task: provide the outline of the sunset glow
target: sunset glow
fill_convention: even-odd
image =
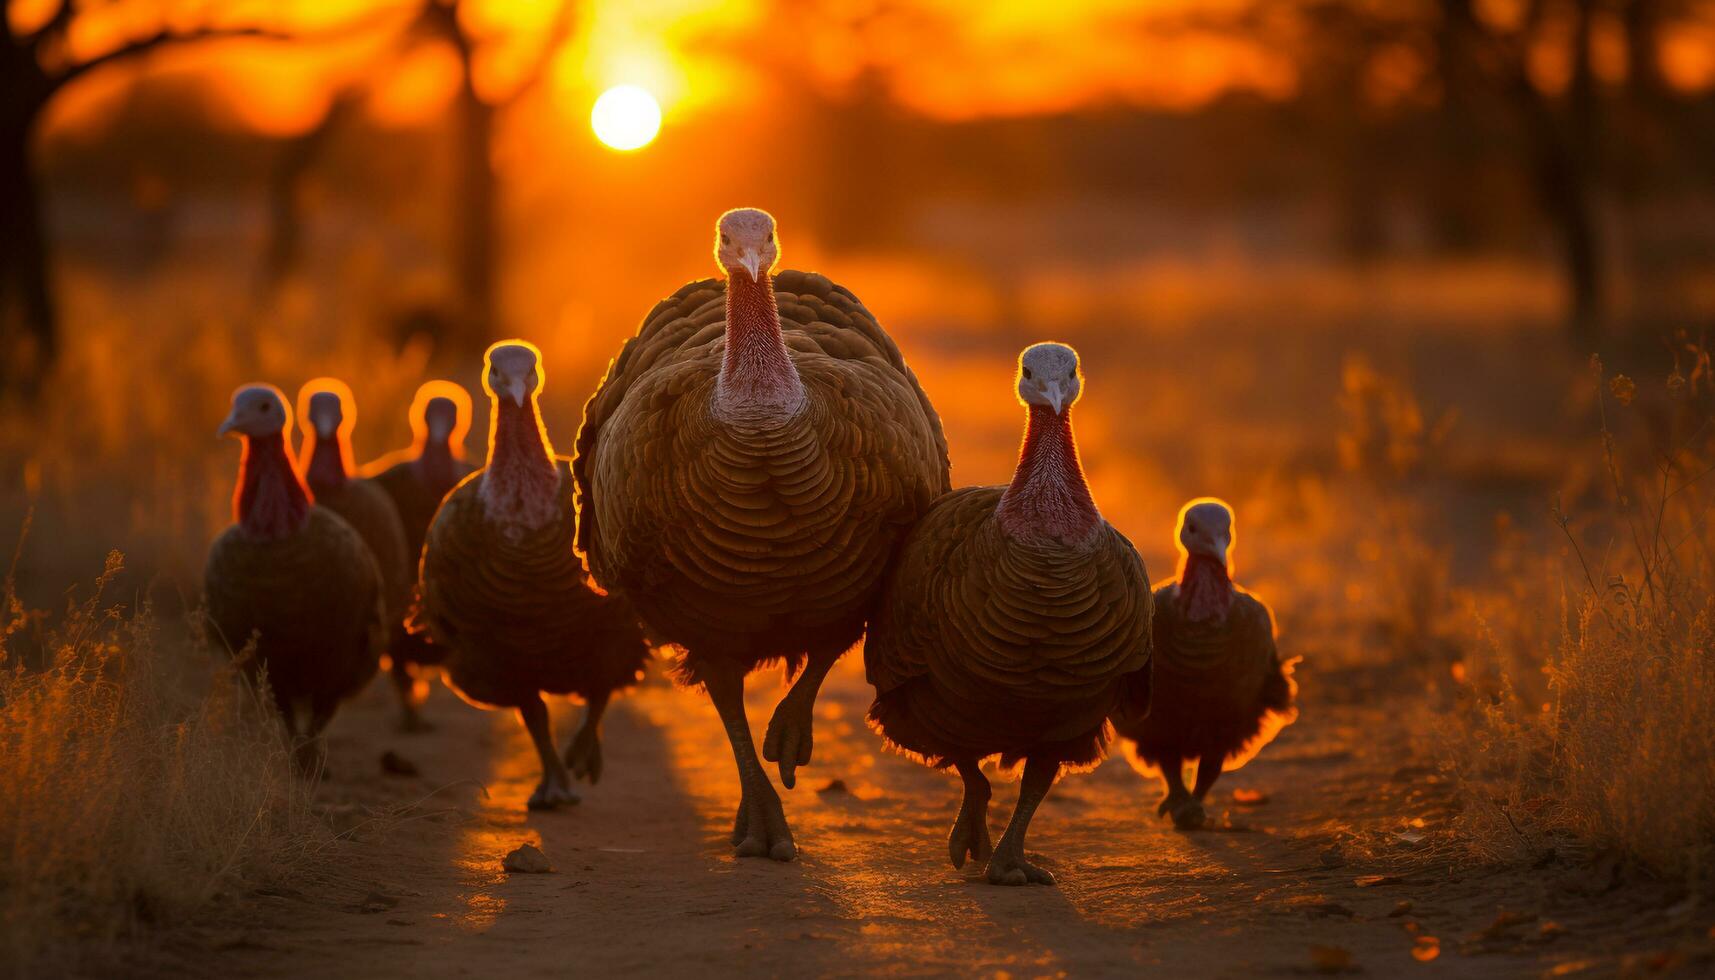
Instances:
[[[650,143],[658,133],[661,123],[661,109],[651,93],[635,85],[620,85],[609,89],[596,100],[591,115],[592,129],[599,140],[611,148],[623,151],[636,150]]]

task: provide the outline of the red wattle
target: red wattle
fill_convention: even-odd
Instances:
[[[488,464],[483,480],[482,494],[490,516],[535,528],[553,518],[558,504],[559,473],[554,464],[551,445],[542,424],[534,397],[521,407],[506,398],[497,398]]]
[[[1002,527],[1016,536],[1079,539],[1099,524],[1101,518],[1090,491],[1079,461],[1069,408],[1060,414],[1045,406],[1029,405],[1029,419],[1015,474],[999,506],[998,514]]]
[[[1234,596],[1234,589],[1225,563],[1212,557],[1192,554],[1186,556],[1179,580],[1179,596],[1186,618],[1192,621],[1201,621],[1224,618],[1230,609]]]
[[[307,520],[313,498],[294,467],[282,433],[266,436],[246,437],[234,499],[234,518],[248,533],[261,538],[276,538],[285,536],[301,528]]]
[[[754,280],[746,273],[733,273],[728,278],[726,300],[726,346],[719,381],[720,396],[730,404],[782,407],[793,404],[802,394],[802,383],[788,353],[781,330],[778,308],[770,274],[764,273]]]

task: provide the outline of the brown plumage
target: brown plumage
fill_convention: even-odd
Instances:
[[[1107,721],[1129,683],[1146,688],[1152,603],[1144,564],[1127,539],[1099,516],[1079,465],[1068,412],[1081,386],[1075,352],[1062,344],[1038,344],[1020,358],[1019,394],[1029,407],[1030,419],[1016,477],[1010,486],[959,489],[938,501],[907,538],[893,566],[865,645],[866,671],[877,692],[869,718],[892,746],[937,768],[955,766],[965,782],[965,798],[948,845],[955,868],[969,857],[988,858],[987,880],[1000,884],[1053,883],[1052,875],[1023,861],[1023,840],[1030,818],[1062,767],[1085,768],[1101,759],[1111,733]],[[1019,805],[991,859],[986,814],[990,790],[979,763],[997,754],[1003,767],[1025,762]]]
[[[398,513],[385,491],[372,481],[357,477],[352,463],[351,434],[356,422],[355,404],[348,387],[337,379],[325,378],[306,383],[298,398],[304,421],[304,439],[300,456],[304,479],[317,504],[339,515],[356,531],[372,552],[382,575],[389,622],[401,622],[408,606],[411,582],[411,564],[405,531]]]
[[[543,765],[543,779],[529,802],[533,808],[577,802],[570,777],[599,778],[602,769],[598,725],[611,693],[637,683],[649,652],[628,602],[593,590],[573,549],[576,521],[569,461],[554,457],[536,405],[541,376],[536,348],[514,340],[490,348],[484,384],[495,402],[488,465],[464,479],[444,500],[429,529],[422,558],[418,608],[411,624],[447,651],[445,666],[449,683],[467,699],[481,705],[516,708],[535,742]],[[562,763],[554,748],[547,710],[539,692],[577,695],[588,704],[585,718]]]
[[[1155,590],[1153,709],[1141,718],[1123,709],[1114,717],[1118,733],[1133,744],[1133,754],[1143,767],[1160,769],[1167,792],[1158,810],[1186,830],[1201,826],[1206,818],[1203,801],[1222,771],[1239,768],[1296,717],[1291,664],[1282,662],[1276,646],[1273,616],[1265,604],[1230,581],[1228,558],[1234,535],[1231,508],[1214,498],[1198,498],[1181,509],[1177,534],[1181,556],[1179,576]],[[1188,793],[1182,777],[1185,762],[1197,761],[1196,783]]]
[[[464,438],[470,424],[470,397],[462,387],[448,381],[431,381],[420,387],[408,414],[415,437],[413,446],[368,464],[363,470],[371,482],[385,492],[397,512],[404,531],[409,579],[414,584],[427,530],[445,495],[477,467],[464,459]],[[412,634],[400,621],[389,643],[390,674],[400,698],[403,730],[418,731],[429,728],[418,711],[427,693],[426,677],[444,660],[444,650],[430,642],[425,634]]]
[[[586,409],[574,468],[580,495],[580,546],[598,583],[629,596],[654,634],[681,647],[680,676],[706,686],[725,722],[745,790],[733,834],[738,853],[789,860],[796,851],[776,793],[756,757],[742,709],[744,674],[772,661],[807,665],[773,715],[762,755],[778,762],[787,789],[812,755],[811,711],[819,684],[839,655],[860,639],[889,557],[903,535],[934,498],[949,488],[946,445],[938,417],[891,339],[852,293],[813,272],[769,273],[777,254],[772,217],[744,208],[721,217],[716,254],[729,278],[690,283],[656,306],[618,356]]]
[[[255,671],[265,670],[275,702],[293,738],[302,737],[299,760],[309,766],[320,752],[320,734],[340,702],[361,690],[376,670],[386,634],[385,606],[381,574],[369,549],[349,524],[326,508],[314,506],[295,469],[284,435],[290,420],[281,394],[271,386],[254,385],[239,389],[221,432],[241,435],[245,445],[234,505],[236,523],[217,538],[208,555],[204,577],[205,599],[212,626],[235,653],[255,639],[254,657],[245,665]]]

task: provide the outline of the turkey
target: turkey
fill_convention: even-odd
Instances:
[[[1101,517],[1084,478],[1069,417],[1082,383],[1076,351],[1060,343],[1039,343],[1020,356],[1017,391],[1029,414],[1017,468],[1010,486],[964,488],[939,499],[906,539],[890,572],[863,650],[867,675],[877,692],[868,717],[890,746],[935,768],[954,767],[964,782],[963,800],[949,839],[949,856],[956,869],[969,858],[987,859],[986,879],[998,885],[1053,884],[1053,874],[1024,860],[1025,835],[1032,816],[1063,768],[1090,768],[1102,758],[1112,732],[1107,719],[1133,687],[1147,700],[1152,600],[1144,564],[1128,540]],[[1019,800],[1005,832],[992,849],[986,822],[990,786],[979,764],[998,754],[1002,768],[1024,763]]]
[[[303,440],[299,456],[304,479],[317,504],[337,514],[355,529],[373,554],[381,572],[389,624],[402,623],[409,602],[411,583],[411,559],[399,514],[384,491],[371,481],[356,477],[350,436],[357,423],[355,401],[348,385],[336,378],[320,378],[306,383],[299,391],[298,405],[303,424]]]
[[[1273,616],[1266,605],[1231,581],[1229,555],[1234,538],[1233,513],[1227,505],[1215,498],[1198,498],[1180,511],[1177,534],[1180,563],[1177,578],[1155,590],[1153,709],[1142,718],[1125,709],[1115,716],[1117,732],[1131,743],[1140,768],[1159,768],[1168,791],[1158,809],[1182,829],[1196,829],[1207,820],[1203,801],[1224,768],[1237,769],[1296,717],[1292,662],[1282,663],[1276,648]],[[1189,760],[1198,761],[1194,787],[1187,793],[1182,768]]]
[[[732,836],[737,855],[792,860],[797,850],[777,794],[757,757],[743,703],[745,674],[777,660],[799,674],[768,724],[762,757],[778,762],[783,785],[793,788],[796,767],[810,762],[814,697],[831,666],[861,637],[889,557],[910,526],[949,485],[947,449],[938,417],[892,340],[853,294],[816,273],[772,272],[779,254],[773,217],[758,209],[724,213],[717,223],[715,256],[727,279],[692,282],[657,305],[621,351],[585,410],[575,464],[581,520],[578,544],[599,584],[629,596],[654,634],[680,648],[679,677],[705,688],[721,716],[736,762],[743,791]]]
[[[408,413],[414,437],[413,445],[364,466],[363,473],[390,498],[402,522],[410,577],[414,580],[428,526],[445,495],[476,467],[465,460],[464,442],[471,423],[471,400],[467,391],[451,381],[427,381],[418,390]],[[428,688],[424,674],[437,669],[445,653],[422,636],[410,633],[400,622],[389,643],[390,674],[398,693],[403,713],[401,726],[406,732],[430,729],[419,713]]]
[[[252,674],[265,669],[268,685],[306,771],[315,769],[321,753],[321,733],[342,700],[357,693],[375,673],[386,636],[386,608],[381,574],[371,551],[352,527],[335,513],[315,504],[296,470],[285,438],[291,421],[281,393],[273,386],[257,384],[239,388],[218,435],[237,434],[244,446],[234,498],[235,521],[210,547],[204,575],[205,602],[212,627],[236,654],[255,638],[254,655],[244,663]]]
[[[598,727],[612,692],[637,683],[650,653],[629,603],[591,588],[573,545],[577,520],[568,460],[555,456],[536,404],[543,377],[537,348],[519,340],[491,346],[485,358],[484,388],[493,402],[487,466],[462,480],[441,504],[429,528],[421,562],[418,605],[411,626],[447,651],[445,665],[449,682],[466,699],[479,705],[516,708],[541,757],[543,777],[528,802],[532,809],[579,802],[571,784],[573,775],[596,783],[603,771]],[[588,708],[562,764],[554,745],[543,692],[581,696]]]

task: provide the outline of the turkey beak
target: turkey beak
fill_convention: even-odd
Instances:
[[[525,405],[526,389],[524,378],[507,378],[507,392],[518,407]]]
[[[317,436],[321,440],[330,440],[336,435],[338,424],[333,418],[326,414],[318,414],[312,418],[312,423]]]
[[[759,273],[762,262],[762,257],[756,249],[746,248],[741,252],[740,263],[750,274],[753,281],[759,281]]]
[[[216,433],[217,438],[224,437],[231,433],[237,428],[239,421],[237,417],[236,410],[233,410],[219,426]]]
[[[1065,393],[1061,384],[1058,380],[1050,380],[1045,387],[1045,394],[1053,406],[1057,415],[1062,411],[1065,400]]]

